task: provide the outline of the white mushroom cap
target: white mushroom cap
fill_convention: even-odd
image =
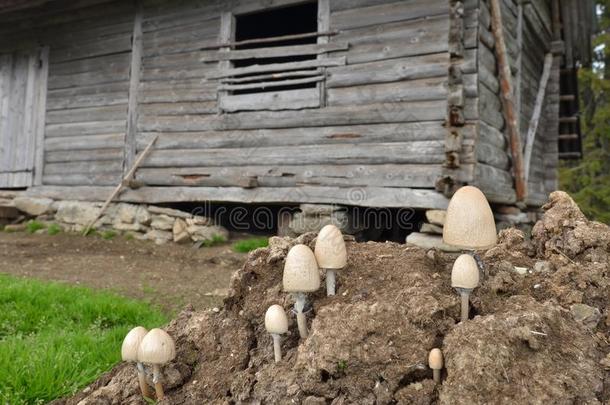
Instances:
[[[283,275],[283,288],[285,292],[309,292],[316,291],[320,286],[320,277],[316,260],[314,254],[309,247],[299,244],[292,247],[288,253],[286,258]]]
[[[440,349],[439,348],[435,348],[430,351],[428,359],[429,368],[439,370],[443,368],[444,361],[443,359],[443,355]]]
[[[122,360],[125,361],[131,361],[135,362],[138,361],[137,355],[140,344],[144,337],[148,332],[148,330],[141,326],[137,326],[128,332],[123,341],[121,350]]]
[[[478,188],[471,186],[464,186],[457,191],[450,200],[443,229],[443,241],[447,244],[466,249],[485,249],[495,245],[497,241],[496,230],[493,214],[485,195]]]
[[[268,333],[275,334],[283,334],[287,332],[288,328],[288,322],[286,314],[282,306],[275,304],[269,307],[266,312],[265,317],[265,326]]]
[[[161,329],[155,328],[150,331],[143,339],[139,347],[138,356],[139,361],[150,364],[164,364],[172,360],[176,355],[174,342],[170,335]]]
[[[317,237],[315,248],[315,256],[319,267],[327,269],[339,269],[344,268],[347,264],[347,257],[346,248],[342,233],[335,225],[329,224],[322,228]]]
[[[477,287],[479,283],[479,270],[476,262],[474,258],[467,254],[461,254],[455,261],[452,269],[451,278],[451,283],[452,287],[457,288],[473,289]]]

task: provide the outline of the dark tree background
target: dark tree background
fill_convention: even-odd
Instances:
[[[583,140],[584,157],[581,161],[573,162],[564,162],[560,169],[560,184],[562,189],[570,193],[587,216],[593,219],[610,224],[610,0],[598,0],[599,31],[594,40],[594,62],[592,68],[582,68],[579,73],[581,104],[581,117]]]

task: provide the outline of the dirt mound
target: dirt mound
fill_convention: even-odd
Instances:
[[[511,229],[503,231],[498,245],[483,254],[484,272],[481,285],[472,295],[471,320],[459,325],[459,297],[450,287],[450,269],[455,256],[389,243],[348,243],[349,266],[338,274],[338,295],[328,298],[322,289],[308,299],[313,305],[310,315],[310,337],[300,342],[294,316],[289,316],[289,333],[282,342],[283,361],[274,364],[271,339],[264,329],[264,313],[270,304],[282,304],[288,314],[294,301],[281,291],[283,260],[289,248],[298,242],[313,245],[315,234],[306,234],[296,239],[272,238],[270,247],[252,252],[241,270],[233,275],[229,296],[220,312],[195,312],[187,308],[166,328],[177,342],[178,356],[163,372],[167,398],[163,403],[206,404],[254,403],[357,404],[556,403],[597,403],[610,400],[610,374],[607,369],[610,332],[609,304],[610,298],[610,229],[586,219],[567,195],[553,192],[544,218],[535,226],[532,241],[526,241],[521,232]],[[59,402],[70,404],[145,404],[139,394],[135,369],[130,365],[120,365],[76,396]],[[426,361],[429,349],[441,346],[446,358],[442,385],[436,387]]]

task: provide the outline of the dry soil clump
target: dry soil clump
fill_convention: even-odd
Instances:
[[[289,314],[292,301],[281,289],[284,259],[289,248],[299,242],[314,248],[314,234],[306,234],[296,239],[272,238],[270,247],[254,251],[233,278],[228,298],[219,312],[195,312],[187,308],[166,329],[176,339],[177,357],[163,372],[167,398],[161,403],[182,404],[282,403],[327,404],[605,403],[610,399],[609,346],[610,229],[604,225],[588,221],[565,193],[552,193],[544,218],[534,227],[532,241],[526,241],[521,232],[511,229],[502,232],[497,246],[481,254],[484,265],[479,288],[472,293],[470,320],[460,324],[460,297],[450,286],[450,271],[455,257],[392,243],[347,243],[348,265],[337,281],[337,295],[327,297],[323,288],[310,295],[309,337],[300,341],[293,313],[289,317],[289,330],[282,342],[283,361],[275,363],[271,338],[264,326],[265,310],[272,304],[280,304]],[[120,365],[74,397],[60,402],[71,404],[145,404],[141,398],[133,365]],[[427,362],[428,352],[437,346],[443,350],[445,361],[441,385],[435,386]]]

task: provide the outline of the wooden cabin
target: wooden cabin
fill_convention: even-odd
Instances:
[[[560,140],[580,143],[576,108],[560,108],[564,102],[577,107],[577,92],[564,84],[579,66],[591,64],[590,37],[595,18],[593,0],[501,0],[500,35],[504,38],[516,125],[521,148],[525,148],[534,117],[539,122],[534,131],[525,195],[517,196],[510,124],[502,102],[498,37],[494,35],[491,0],[118,0],[4,0],[0,4],[0,188],[27,188],[29,194],[60,199],[104,200],[133,164],[137,155],[157,136],[151,152],[135,172],[138,188],[128,189],[119,196],[122,201],[161,203],[206,201],[273,204],[324,203],[379,207],[444,208],[457,185],[472,184],[481,188],[493,203],[539,206],[556,187]]]

